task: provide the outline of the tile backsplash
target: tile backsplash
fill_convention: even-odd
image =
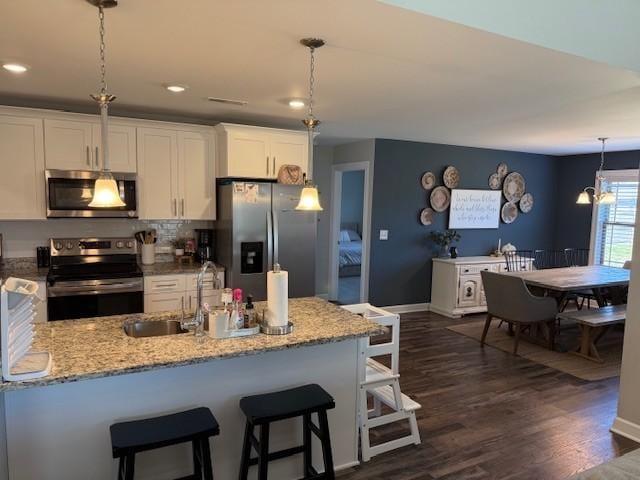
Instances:
[[[126,236],[133,237],[134,232],[141,230],[155,228],[158,233],[158,246],[170,245],[171,241],[179,237],[194,237],[193,229],[213,228],[213,221],[157,220],[99,219],[53,219],[44,221],[0,221],[0,232],[3,237],[3,258],[30,257],[36,257],[36,247],[48,245],[49,238],[64,237],[113,237]]]

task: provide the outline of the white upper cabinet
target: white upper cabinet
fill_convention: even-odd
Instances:
[[[302,132],[229,124],[220,124],[216,126],[218,146],[218,177],[269,179],[276,179],[281,165],[298,165],[306,174],[308,167],[307,133]]]
[[[73,170],[94,170],[96,166],[93,149],[93,128],[90,122],[81,120],[77,121],[68,120],[44,119],[44,130],[46,165],[48,169]]]
[[[44,119],[45,140],[45,149],[46,165],[48,169],[73,170],[98,170],[102,167],[101,138],[100,124],[93,118],[81,120],[53,119]],[[109,122],[110,170],[118,172],[136,172],[136,127],[116,122]]]
[[[37,118],[0,115],[0,173],[0,219],[45,219],[44,197],[45,193],[44,173],[43,132],[42,120]]]
[[[115,172],[135,173],[137,171],[136,152],[136,127],[109,121],[108,132],[109,140],[108,144],[110,169]],[[99,124],[93,126],[94,161],[96,165],[96,170],[102,168],[102,159],[101,129]]]
[[[139,214],[141,219],[170,219],[215,220],[215,159],[212,135],[203,129],[186,130],[177,130],[158,128],[138,128],[137,148],[138,168]]]
[[[154,128],[137,128],[138,190],[138,198],[139,218],[144,219],[172,219],[178,217],[178,158],[177,135],[176,131]]]
[[[213,141],[213,135],[208,133],[182,131],[178,133],[179,173],[180,217],[184,219],[196,220],[200,219],[211,220],[215,218],[215,169]]]

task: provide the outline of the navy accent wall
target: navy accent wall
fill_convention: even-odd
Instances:
[[[594,185],[595,174],[599,167],[600,159],[600,154],[586,154],[556,157],[558,188],[556,196],[557,200],[556,235],[555,240],[556,248],[589,248],[591,228],[592,205],[579,205],[575,203],[578,195],[585,187]],[[606,158],[605,169],[613,170],[630,169],[637,169],[640,161],[640,151],[608,152]]]
[[[485,255],[495,248],[499,237],[503,243],[511,242],[520,249],[553,248],[555,239],[556,211],[555,195],[556,189],[556,159],[551,156],[465,147],[381,139],[375,139],[375,149],[369,294],[370,302],[375,305],[394,305],[430,302],[432,245],[426,237],[431,230],[445,230],[448,225],[448,212],[436,214],[432,226],[421,226],[418,216],[422,208],[429,206],[427,194],[420,185],[420,176],[426,171],[433,171],[440,180],[445,166],[452,165],[459,169],[461,177],[459,188],[488,189],[488,178],[500,162],[508,163],[510,171],[518,171],[525,177],[528,191],[533,194],[535,202],[534,210],[528,214],[521,214],[514,224],[500,224],[499,230],[460,230],[462,238],[458,244],[460,256]],[[379,241],[379,229],[389,229],[388,241]]]

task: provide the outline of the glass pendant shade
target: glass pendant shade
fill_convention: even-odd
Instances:
[[[323,211],[319,201],[319,196],[317,188],[313,185],[307,184],[302,190],[302,191],[298,205],[296,206],[296,210],[307,211]]]
[[[111,208],[124,207],[126,204],[122,201],[117,184],[110,172],[103,172],[95,182],[93,199],[88,206],[95,208]]]
[[[577,199],[576,204],[590,204],[591,202],[588,192],[584,191],[579,194],[579,195]]]
[[[614,193],[609,191],[607,191],[599,201],[598,203],[603,204],[614,204],[616,201],[616,197]]]

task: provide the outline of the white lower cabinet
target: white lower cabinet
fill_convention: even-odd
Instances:
[[[433,258],[430,310],[449,317],[458,318],[466,314],[486,312],[486,299],[481,276],[482,271],[502,272],[506,270],[506,263],[504,257],[476,256],[478,257],[438,258]],[[532,269],[530,261],[526,270]]]
[[[173,275],[164,275],[144,276],[144,312],[149,313],[176,310],[194,311],[197,306],[197,274],[177,274]],[[221,291],[213,288],[213,273],[207,273],[204,278],[203,297],[203,302],[212,305],[220,305]],[[219,270],[218,275],[221,287],[224,287],[224,272]]]

